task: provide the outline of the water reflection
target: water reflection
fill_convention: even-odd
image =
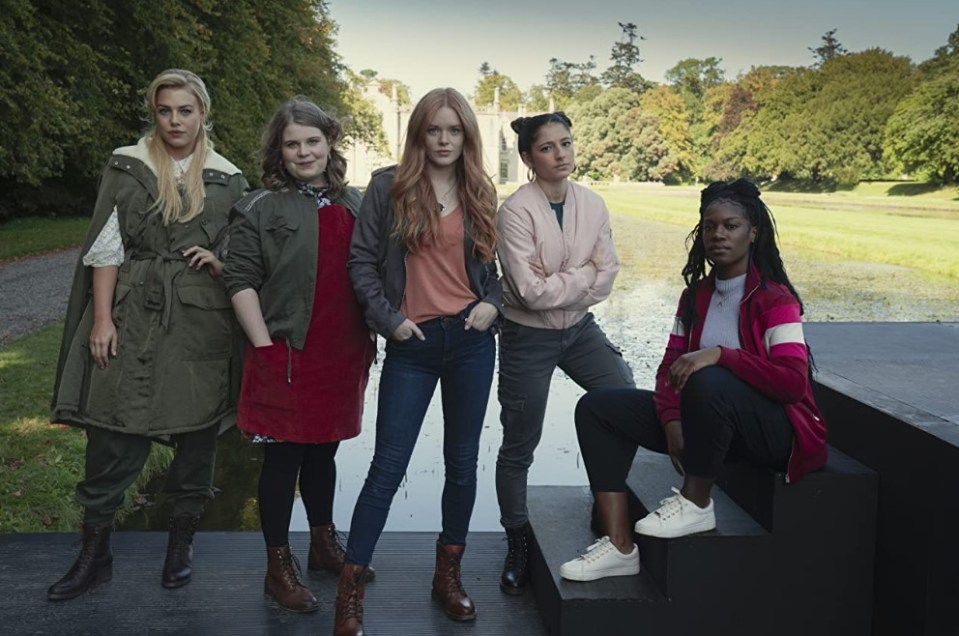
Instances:
[[[633,368],[638,386],[651,388],[683,283],[679,273],[685,261],[684,240],[688,229],[616,215],[613,221],[615,241],[623,264],[612,298],[595,309],[597,320]],[[783,252],[789,274],[807,305],[806,320],[919,321],[956,320],[959,303],[959,280],[923,276],[910,269],[867,263],[853,263],[816,252],[792,253]],[[386,531],[438,531],[444,471],[442,457],[442,415],[438,397],[434,396],[407,474],[394,500]],[[234,430],[221,440],[215,484],[221,491],[206,513],[201,528],[258,530],[255,496],[261,449],[248,444]],[[559,371],[552,382],[543,437],[530,473],[530,484],[578,485],[587,483],[572,421],[573,408],[583,391]],[[361,436],[341,444],[337,457],[338,473],[333,521],[342,529],[348,529],[354,503],[365,478],[373,452],[375,411],[379,373],[378,364],[373,370],[367,396]],[[499,409],[494,385],[485,421],[479,459],[477,499],[471,528],[480,532],[500,529],[495,492],[495,462],[500,439]],[[166,528],[166,512],[160,507],[137,512],[123,524],[128,528]],[[309,528],[304,510],[297,499],[291,529],[301,531]]]

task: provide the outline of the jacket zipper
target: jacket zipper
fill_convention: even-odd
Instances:
[[[287,384],[290,385],[292,384],[292,348],[289,340],[287,337],[286,342],[288,351],[287,368]]]

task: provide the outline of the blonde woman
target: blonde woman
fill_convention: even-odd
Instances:
[[[371,328],[388,340],[379,387],[375,451],[370,470],[355,507],[336,604],[336,635],[363,634],[362,605],[366,572],[396,492],[406,470],[427,409],[438,381],[443,387],[445,481],[442,499],[442,529],[436,545],[436,567],[431,591],[451,619],[465,621],[475,619],[475,607],[461,584],[460,566],[475,498],[478,447],[492,379],[495,350],[492,328],[499,317],[502,293],[494,264],[496,191],[483,169],[480,137],[476,118],[463,96],[453,89],[441,88],[424,95],[411,113],[403,155],[399,166],[375,172],[367,189],[353,235],[348,267],[353,286]]]
[[[84,427],[87,435],[85,478],[76,486],[77,500],[84,509],[81,553],[66,575],[48,589],[49,600],[71,599],[112,577],[111,536],[115,513],[123,505],[124,493],[144,467],[153,441],[164,440],[176,448],[163,491],[172,502],[171,528],[161,581],[166,589],[186,585],[192,578],[193,536],[206,501],[213,497],[212,481],[217,433],[234,418],[240,368],[233,349],[238,331],[231,307],[220,278],[229,209],[247,188],[239,169],[213,150],[209,136],[210,97],[202,80],[190,71],[172,68],[159,74],[147,88],[145,106],[152,124],[136,145],[116,149],[103,171],[93,217],[73,282],[55,383],[51,421]]]

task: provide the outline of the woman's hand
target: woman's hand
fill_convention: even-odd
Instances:
[[[90,334],[89,341],[91,354],[97,366],[104,370],[108,365],[110,356],[116,357],[118,344],[118,334],[112,319],[108,318],[107,319],[95,321]]]
[[[407,340],[415,335],[421,341],[425,340],[425,336],[415,323],[407,318],[393,331],[392,338],[397,341],[402,342]]]
[[[531,270],[535,276],[541,279],[545,279],[547,276],[544,265],[539,257],[534,257],[529,260],[529,265]]]
[[[679,357],[670,367],[667,379],[667,384],[673,387],[676,392],[680,392],[691,375],[702,368],[715,365],[719,362],[721,351],[720,346],[709,347],[709,348],[687,353]]]
[[[469,330],[472,328],[482,332],[486,332],[496,319],[499,313],[497,308],[493,304],[485,302],[478,302],[470,312],[465,322],[465,329]]]
[[[197,270],[201,269],[203,266],[208,265],[210,275],[214,277],[219,277],[222,273],[224,265],[212,252],[197,245],[195,245],[183,251],[182,255],[188,259],[188,266]]]
[[[664,429],[667,443],[668,453],[675,469],[679,475],[684,476],[684,470],[682,464],[682,456],[684,448],[684,441],[681,424],[681,420],[671,420],[665,424]]]

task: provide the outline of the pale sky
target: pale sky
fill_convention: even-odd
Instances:
[[[822,34],[835,27],[840,43],[851,52],[878,47],[910,58],[917,63],[932,56],[959,24],[958,0],[732,0],[708,2],[689,0],[656,1],[646,0],[420,0],[329,0],[331,17],[338,25],[337,50],[345,64],[355,71],[372,68],[383,78],[399,79],[411,87],[414,100],[436,86],[451,86],[469,95],[474,91],[482,62],[511,77],[523,90],[543,81],[551,57],[578,64],[595,55],[598,75],[608,64],[611,46],[622,34],[617,22],[634,22],[646,40],[637,42],[644,62],[637,68],[645,78],[662,83],[664,72],[684,58],[719,57],[729,79],[755,65],[809,66],[814,60],[807,47],[820,46]]]

